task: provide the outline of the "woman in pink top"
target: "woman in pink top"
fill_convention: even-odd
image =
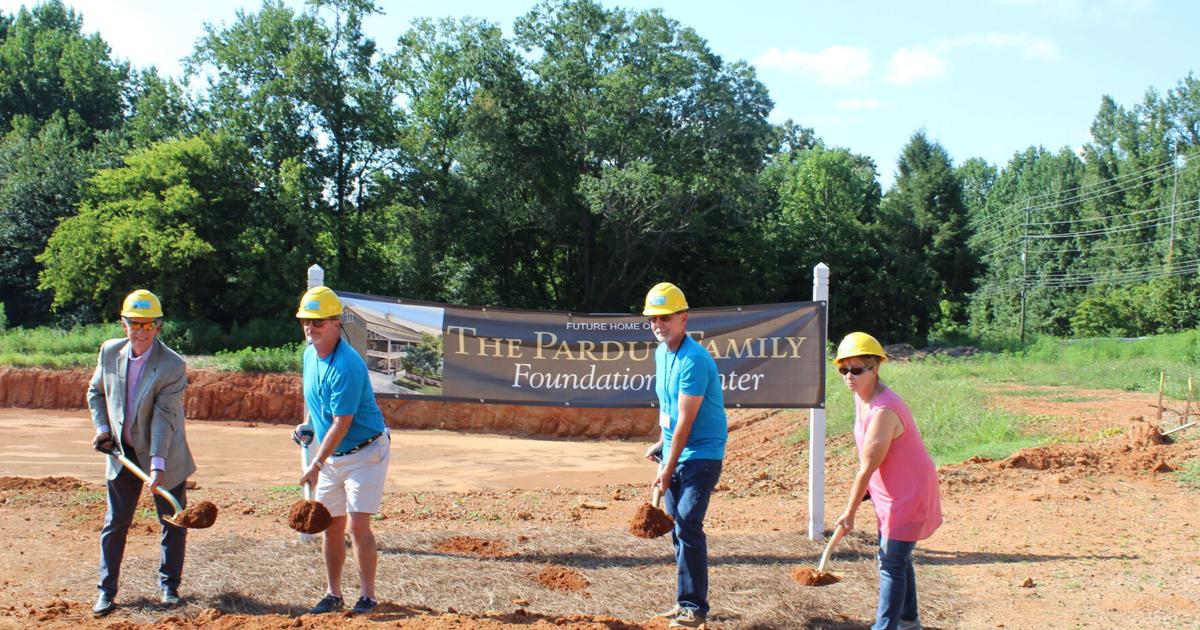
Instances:
[[[888,359],[880,343],[868,333],[856,332],[846,336],[839,346],[835,361],[844,381],[855,397],[855,418],[854,435],[859,455],[860,466],[852,484],[846,509],[836,522],[848,532],[854,529],[855,514],[868,492],[878,519],[880,594],[874,630],[920,629],[912,554],[916,542],[932,535],[942,522],[936,468],[924,445],[909,409],[902,399],[879,379],[879,365]]]

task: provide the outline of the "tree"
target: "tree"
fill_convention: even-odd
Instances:
[[[5,253],[0,259],[0,300],[8,305],[11,323],[19,326],[39,324],[48,322],[51,295],[38,290],[38,276],[41,266],[34,258],[42,252],[59,221],[74,214],[81,185],[91,173],[95,153],[82,150],[60,117],[53,117],[31,138],[13,131],[0,144],[0,249]]]
[[[56,116],[64,122],[69,132],[88,142],[97,131],[118,128],[123,120],[123,92],[128,73],[127,64],[109,59],[109,47],[98,35],[84,36],[82,32],[82,17],[64,6],[61,0],[48,0],[30,10],[22,8],[4,30],[4,36],[0,38],[0,130],[7,131],[22,117],[34,124],[30,134],[47,121]]]
[[[230,299],[229,281],[248,271],[247,262],[235,259],[242,248],[237,235],[255,227],[247,221],[248,187],[242,168],[247,156],[239,153],[239,145],[230,139],[208,136],[166,141],[128,155],[123,167],[99,170],[90,180],[76,215],[65,219],[55,229],[44,252],[36,258],[44,267],[39,288],[53,290],[55,309],[80,301],[114,304],[133,287],[149,286],[172,307],[173,316],[210,319],[227,324],[247,311],[258,314],[272,302],[274,291],[258,296],[258,303]]]
[[[829,149],[819,143],[815,147],[778,157],[763,170],[763,185],[774,195],[773,210],[757,223],[754,231],[762,235],[761,260],[750,275],[759,283],[772,287],[774,292],[758,297],[774,301],[811,299],[811,268],[818,262],[828,263],[836,288],[831,298],[829,327],[832,339],[853,330],[869,330],[886,338],[901,334],[887,319],[886,310],[876,307],[881,302],[872,295],[874,285],[887,283],[886,258],[873,241],[868,227],[877,220],[881,193],[871,159],[853,154],[845,149]]]
[[[914,305],[912,335],[922,340],[943,312],[954,322],[966,322],[965,306],[967,295],[973,289],[978,263],[968,245],[970,233],[961,185],[945,149],[928,139],[924,131],[917,131],[904,148],[899,161],[896,182],[884,197],[882,207],[887,229],[893,236],[892,260],[899,264],[898,273],[902,285],[911,288]]]
[[[369,291],[383,285],[394,265],[386,246],[397,209],[386,200],[373,197],[373,189],[395,165],[394,89],[379,73],[375,43],[362,32],[363,17],[378,11],[369,0],[320,0],[310,3],[308,11],[298,15],[276,0],[267,0],[257,13],[238,12],[235,23],[221,30],[210,25],[187,64],[190,74],[211,73],[210,88],[204,100],[204,124],[244,140],[267,196],[288,196],[289,203],[270,205],[276,209],[290,208],[327,214],[332,231],[332,260],[323,261],[331,276],[343,279],[343,287]]]
[[[563,302],[589,310],[630,308],[654,278],[669,276],[719,302],[732,293],[726,274],[740,266],[742,251],[736,247],[740,234],[748,228],[755,214],[742,203],[754,186],[754,177],[777,138],[765,119],[773,104],[749,65],[722,61],[695,32],[653,10],[639,13],[606,9],[588,0],[542,2],[514,24],[515,41],[531,56],[531,82],[558,137],[553,158],[564,167],[557,183],[570,188],[552,193],[570,230],[555,235],[563,250]],[[644,211],[657,215],[628,227],[619,222]]]

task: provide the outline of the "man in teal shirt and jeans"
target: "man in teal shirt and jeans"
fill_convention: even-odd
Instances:
[[[728,432],[721,385],[715,361],[705,349],[687,334],[688,306],[682,291],[672,283],[659,283],[647,293],[643,311],[659,344],[655,354],[656,370],[656,392],[659,400],[661,440],[647,450],[647,457],[661,450],[662,464],[655,482],[663,491],[666,511],[675,519],[672,537],[677,564],[677,599],[675,608],[658,616],[670,618],[670,628],[703,628],[709,611],[707,546],[703,523],[711,495],[720,477]]]

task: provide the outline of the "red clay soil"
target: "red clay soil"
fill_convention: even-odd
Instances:
[[[215,522],[218,514],[218,510],[215,504],[209,501],[200,501],[188,507],[181,512],[175,520],[176,524],[182,527],[193,529],[202,529],[211,527]]]
[[[649,437],[657,431],[657,416],[653,409],[619,409],[539,407],[508,405],[483,405],[437,401],[381,399],[379,403],[389,426],[395,429],[432,429],[485,432],[538,436],[601,438]],[[289,424],[298,422],[303,416],[300,376],[292,374],[226,372],[207,370],[189,370],[185,404],[188,419],[209,420],[237,420]],[[88,370],[56,370],[13,368],[0,368],[0,407],[60,409],[81,409],[86,406],[85,395],[92,372]]]
[[[585,591],[590,582],[583,574],[572,568],[554,565],[543,567],[534,578],[539,585],[550,590],[568,591],[575,592]]]
[[[1178,463],[1173,462],[1175,455],[1169,447],[1170,440],[1162,435],[1159,428],[1139,417],[1130,418],[1131,427],[1125,433],[1090,444],[1057,444],[1024,449],[997,464],[998,468],[1020,468],[1041,471],[1068,470],[1092,471],[1099,470],[1114,472],[1143,473],[1159,473],[1170,472],[1178,467]]]
[[[31,490],[66,491],[76,490],[87,485],[80,480],[72,477],[55,477],[35,478],[13,477],[0,477],[0,490]]]
[[[793,573],[793,578],[802,585],[809,586],[824,586],[838,582],[839,578],[833,574],[827,571],[819,571],[815,569],[807,567],[802,567],[797,569]]]
[[[435,543],[435,549],[442,552],[451,554],[493,558],[510,557],[517,556],[516,552],[510,551],[502,541],[482,539],[468,536],[454,536]]]
[[[332,517],[327,508],[320,502],[313,500],[302,500],[294,503],[289,510],[288,521],[290,527],[296,531],[308,534],[320,533],[329,527]]]
[[[648,503],[643,503],[637,510],[629,523],[628,530],[633,536],[649,539],[659,537],[673,530],[673,519],[662,510]]]

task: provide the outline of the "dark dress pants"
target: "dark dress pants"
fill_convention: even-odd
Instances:
[[[136,475],[123,467],[117,477],[107,482],[107,511],[100,537],[101,552],[98,589],[114,598],[117,592],[121,565],[124,553],[128,531],[136,512],[137,506],[144,484]],[[160,589],[170,588],[177,590],[180,584],[186,545],[186,529],[172,525],[162,520],[164,516],[173,516],[173,506],[164,498],[155,493],[154,498],[161,528],[159,582]],[[186,508],[186,481],[169,491]],[[124,452],[131,461],[138,463],[133,448],[126,447]]]

